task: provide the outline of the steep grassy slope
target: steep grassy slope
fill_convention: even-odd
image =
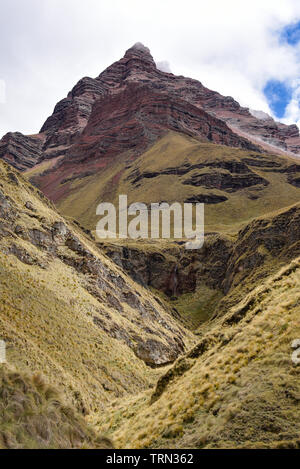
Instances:
[[[52,387],[46,384],[39,374],[33,375],[21,373],[10,367],[0,365],[0,449],[83,449],[94,448],[103,449],[112,447],[110,441],[104,438],[97,437],[93,430],[87,425],[82,416],[77,415],[74,410],[66,405],[58,392]]]
[[[108,425],[104,422],[106,418],[96,416],[92,420],[111,434],[118,447],[135,448],[300,448],[300,389],[299,368],[294,365],[291,359],[291,342],[300,337],[300,257],[291,263],[252,291],[240,302],[206,328],[198,345],[176,363],[159,381],[154,392],[150,391],[126,402],[122,402],[107,410],[110,420]]]
[[[100,409],[113,398],[132,392],[137,392],[152,384],[159,372],[153,368],[173,362],[193,338],[153,297],[150,293],[137,285],[98,250],[90,239],[74,226],[65,222],[46,199],[24,180],[22,176],[5,164],[0,162],[0,336],[6,341],[8,361],[23,370],[40,371],[54,384],[62,389],[68,402],[74,405],[84,414],[92,410]]]
[[[96,170],[87,175],[71,178],[60,186],[59,190],[63,195],[57,202],[62,213],[78,220],[87,228],[94,230],[97,222],[96,207],[101,202],[113,202],[118,205],[118,194],[127,194],[129,202],[143,202],[147,204],[154,202],[206,202],[206,231],[237,232],[240,226],[253,218],[287,206],[299,201],[299,176],[300,166],[295,159],[283,156],[263,154],[207,143],[201,143],[197,140],[178,133],[171,132],[158,141],[145,153],[133,161],[129,152],[105,162],[105,168]],[[33,182],[39,186],[47,180],[47,168],[45,174],[42,166],[28,171],[26,175]]]
[[[168,447],[299,447],[299,370],[293,366],[290,357],[290,342],[300,337],[299,322],[300,300],[300,260],[291,260],[300,254],[299,164],[291,158],[264,154],[206,143],[175,133],[169,133],[136,160],[129,152],[110,159],[101,171],[70,176],[61,186],[59,209],[70,221],[66,222],[46,199],[17,173],[4,164],[0,163],[0,319],[1,337],[8,345],[8,360],[22,370],[40,371],[63,392],[65,400],[88,418],[101,434],[109,434],[117,446],[123,448]],[[76,219],[87,229],[94,230],[97,222],[96,205],[104,201],[117,202],[119,194],[128,194],[129,202],[205,202],[207,239],[203,249],[190,254],[178,241],[105,243],[105,249],[111,259],[104,257],[103,245],[96,246],[88,231],[83,232],[71,220]],[[26,177],[38,185],[40,176],[56,163],[52,161],[28,172]],[[182,317],[186,326],[197,331],[199,344],[193,349],[195,338],[182,324]]]

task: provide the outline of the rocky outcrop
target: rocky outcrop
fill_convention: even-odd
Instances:
[[[286,173],[287,175],[287,182],[292,185],[299,188],[300,186],[300,165],[296,164],[291,164],[293,165],[290,165],[285,168],[283,168],[280,172]]]
[[[128,158],[136,158],[168,131],[179,132],[199,140],[261,152],[262,147],[268,150],[298,152],[300,147],[299,128],[277,123],[270,118],[242,107],[232,97],[225,97],[204,87],[199,81],[165,72],[158,69],[148,48],[138,43],[128,50],[123,58],[111,65],[96,78],[85,77],[79,81],[66,97],[56,105],[53,113],[43,125],[39,136],[27,137],[17,134],[9,134],[0,142],[0,157],[19,169],[25,170],[47,159],[53,159],[54,163],[35,178],[34,183],[39,187],[55,202],[62,200],[70,192],[73,181],[104,170],[113,159],[128,153]],[[220,185],[239,187],[246,186],[242,178],[234,178],[238,181],[220,181]],[[298,186],[298,182],[291,178],[291,184]],[[250,185],[264,183],[251,180]]]
[[[177,326],[168,324],[157,309],[149,302],[145,303],[139,296],[137,292],[132,291],[123,276],[109,270],[67,227],[63,222],[56,222],[49,231],[30,230],[28,234],[31,242],[36,246],[58,257],[64,262],[76,269],[79,274],[83,274],[89,278],[87,288],[89,292],[104,304],[108,305],[115,310],[122,316],[127,317],[124,303],[140,314],[141,320],[133,324],[133,328],[124,329],[114,322],[112,316],[105,314],[101,318],[101,312],[94,318],[94,322],[112,337],[125,342],[136,354],[150,366],[162,366],[174,361],[184,349],[183,334]],[[162,330],[149,329],[148,325],[143,323],[143,317],[152,323],[156,323],[162,326]],[[62,246],[66,246],[71,253],[68,255],[59,253]],[[163,340],[148,339],[144,334],[152,335]],[[138,333],[136,326],[141,329],[142,333]]]
[[[296,174],[289,174],[287,179],[289,183],[298,188],[300,188],[300,176],[299,172]]]
[[[93,103],[105,93],[105,87],[98,81],[88,77],[85,77],[77,83],[77,84],[68,95],[68,97],[59,102],[55,107],[53,114],[46,121],[41,130],[41,133],[45,133],[47,136],[45,145],[45,149],[48,153],[48,157],[55,157],[57,147],[64,149],[69,148],[76,140],[86,126],[92,111]]]
[[[260,118],[247,108],[242,107],[231,97],[225,97],[203,86],[199,81],[163,72],[157,68],[151,55],[149,49],[138,44],[127,51],[124,58],[114,64],[102,73],[97,79],[111,90],[118,90],[129,82],[141,82],[145,84],[151,84],[152,88],[174,95],[208,112],[226,122],[232,129],[236,133],[252,140],[255,145],[264,145],[267,150],[274,150],[278,149],[295,153],[300,153],[300,141],[299,130],[296,125],[289,126],[276,122],[270,117]]]
[[[130,82],[127,86],[114,94],[106,94],[94,104],[88,123],[76,142],[66,151],[64,156],[55,167],[38,178],[35,182],[51,200],[58,201],[69,190],[66,185],[63,189],[61,185],[105,169],[109,164],[110,160],[128,152],[132,158],[136,158],[158,139],[169,131],[175,131],[207,141],[253,150],[257,148],[247,140],[237,136],[221,121],[195,106],[180,99],[153,89],[145,85]]]
[[[42,196],[11,169],[2,162],[0,166],[1,183],[0,198],[0,253],[14,256],[26,265],[46,270],[52,262],[60,262],[77,272],[77,277],[83,288],[102,305],[93,311],[94,323],[112,338],[124,342],[140,358],[153,367],[165,365],[175,360],[178,355],[182,353],[185,347],[186,332],[171,315],[171,309],[168,313],[150,294],[145,295],[142,289],[134,284],[131,280],[104,257],[95,247],[90,236],[72,224],[67,224],[52,208],[50,203],[46,204]],[[46,217],[39,212],[44,203],[44,210],[49,210]],[[10,177],[12,173],[16,176],[13,183]]]
[[[149,286],[163,292],[170,297],[177,297],[187,293],[194,293],[201,282],[212,288],[220,289],[225,276],[228,261],[232,251],[233,243],[226,237],[219,235],[208,235],[205,245],[201,250],[192,252],[185,249],[184,245],[178,243],[177,247],[171,246],[163,252],[153,252],[143,248],[139,249],[114,245],[101,244],[102,248],[111,259],[126,272],[137,282],[144,286]]]
[[[259,218],[248,224],[239,233],[236,241],[218,234],[207,234],[203,248],[198,251],[189,252],[179,242],[177,247],[171,246],[162,252],[154,253],[141,247],[140,249],[107,244],[101,245],[108,256],[137,282],[144,286],[149,286],[164,293],[170,297],[179,297],[187,293],[195,293],[201,284],[205,284],[210,288],[220,291],[230,299],[237,289],[238,296],[250,289],[264,278],[269,275],[272,267],[289,262],[300,254],[300,205],[296,204],[290,208],[268,217]],[[223,302],[226,307],[226,296]]]
[[[138,187],[144,179],[154,179],[159,176],[166,175],[175,175],[179,177],[187,175],[189,176],[182,181],[182,185],[188,185],[210,189],[216,189],[228,192],[233,192],[254,186],[266,186],[270,183],[252,170],[250,166],[256,166],[263,169],[271,167],[279,168],[283,172],[289,172],[288,168],[274,162],[274,165],[269,166],[267,161],[265,167],[263,159],[252,162],[251,160],[238,161],[230,158],[222,160],[207,161],[202,163],[192,164],[186,163],[181,166],[164,169],[158,172],[145,172],[141,173],[139,170],[135,170],[128,176],[128,180],[134,185]],[[188,199],[188,202],[195,203],[197,202],[211,204],[223,202],[227,200],[226,196],[203,194],[198,197],[194,196]],[[295,177],[296,167],[295,171],[291,172],[290,176]],[[293,183],[291,179],[287,182]]]
[[[102,73],[97,80],[111,89],[116,90],[127,85],[126,82],[142,82],[146,84],[151,84],[151,87],[172,94],[205,110],[224,121],[238,134],[243,133],[245,137],[253,141],[255,145],[265,144],[266,148],[270,150],[278,149],[295,153],[300,153],[300,139],[299,130],[296,125],[287,125],[276,122],[269,116],[265,118],[260,118],[247,108],[242,107],[231,97],[225,97],[203,86],[199,81],[163,72],[157,68],[148,48],[138,44],[127,51],[124,58],[114,64]]]
[[[178,165],[178,166],[160,170],[159,172],[144,172],[142,173],[138,170],[133,170],[127,179],[135,185],[139,183],[144,179],[151,179],[163,175],[170,175],[183,176],[195,170],[201,170],[205,168],[214,169],[222,169],[234,174],[248,174],[253,172],[248,166],[255,165],[258,160],[257,166],[264,167],[264,161],[261,157],[259,160],[257,155],[253,155],[255,159],[252,165],[250,158],[248,163],[245,158],[241,161],[234,159],[227,158],[223,160],[217,158],[214,160],[208,160],[204,162],[193,164],[186,162],[182,165]],[[280,163],[273,163],[278,167],[283,169]],[[268,160],[265,165],[268,167]]]
[[[40,160],[42,156],[42,152],[44,137],[42,134],[34,136],[26,136],[18,132],[13,133],[9,133],[4,136],[0,142],[0,158],[13,166],[19,170],[23,171],[36,165]]]
[[[265,271],[259,269],[269,261],[287,262],[300,255],[300,206],[298,204],[273,216],[260,218],[255,220],[240,231],[229,260],[223,284],[224,291],[226,294],[229,290],[243,282],[245,279],[253,274],[263,275]]]
[[[183,183],[184,185],[199,186],[204,187],[208,189],[214,188],[225,191],[230,192],[235,192],[242,189],[258,185],[263,185],[265,186],[269,184],[269,182],[263,178],[253,173],[250,173],[242,175],[233,175],[229,172],[211,172],[207,173],[197,173],[191,176],[191,178],[186,179]]]
[[[211,193],[207,194],[198,194],[189,198],[185,200],[185,203],[190,203],[194,204],[199,203],[208,204],[217,204],[225,202],[228,200],[226,196],[219,195]]]
[[[222,111],[215,114],[226,121],[232,130],[243,135],[253,141],[265,148],[268,151],[282,150],[284,152],[293,153],[299,155],[300,153],[300,139],[299,130],[296,125],[287,125],[274,121],[271,117],[267,120],[263,119],[257,119],[246,110],[245,114],[240,107],[236,113],[229,112],[223,113]]]
[[[208,114],[203,110],[184,101],[146,86],[135,83],[129,83],[125,89],[111,96],[109,95],[97,101],[93,108],[89,121],[78,143],[71,148],[66,159],[79,160],[95,159],[113,156],[132,149],[135,154],[140,154],[159,137],[169,130],[177,131],[192,136],[216,143],[243,148],[256,149],[245,139],[238,137],[221,121]]]

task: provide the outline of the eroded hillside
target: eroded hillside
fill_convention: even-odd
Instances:
[[[102,408],[112,398],[141,390],[150,385],[158,374],[155,368],[173,362],[185,349],[193,339],[191,334],[144,288],[136,284],[99,251],[90,238],[73,225],[64,221],[44,196],[26,182],[23,177],[5,163],[1,162],[0,207],[0,268],[1,292],[0,315],[1,338],[6,341],[8,361],[19,368],[42,372],[49,381],[63,390],[68,401],[73,404],[83,413]]]
[[[109,447],[112,443],[121,448],[300,448],[299,369],[291,360],[291,342],[300,337],[300,196],[299,131],[296,125],[287,126],[241,106],[233,99],[207,89],[199,81],[159,71],[147,47],[137,44],[95,79],[84,77],[56,107],[37,135],[7,134],[0,142],[0,337],[6,343],[8,365],[0,365],[0,448]],[[128,203],[141,202],[148,208],[155,202],[205,203],[205,242],[202,250],[186,251],[184,239],[145,239],[105,241],[96,239],[97,207],[100,202],[113,202],[117,208],[120,194],[128,195]]]

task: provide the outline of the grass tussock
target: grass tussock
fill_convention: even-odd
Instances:
[[[113,448],[110,439],[97,437],[93,430],[87,424],[85,420],[70,407],[66,405],[61,395],[51,386],[47,384],[40,374],[32,375],[19,372],[12,368],[5,365],[0,365],[0,449],[64,449]]]

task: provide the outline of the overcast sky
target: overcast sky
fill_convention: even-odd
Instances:
[[[300,122],[300,0],[253,0],[248,2],[236,0],[110,0],[1,0],[0,7],[0,137],[8,131],[19,131],[29,134],[37,132],[54,107],[83,76],[96,76],[111,63],[121,58],[127,49],[139,41],[149,47],[156,61],[168,61],[173,73],[196,78],[208,87],[235,98],[243,105],[270,113],[286,122]]]

